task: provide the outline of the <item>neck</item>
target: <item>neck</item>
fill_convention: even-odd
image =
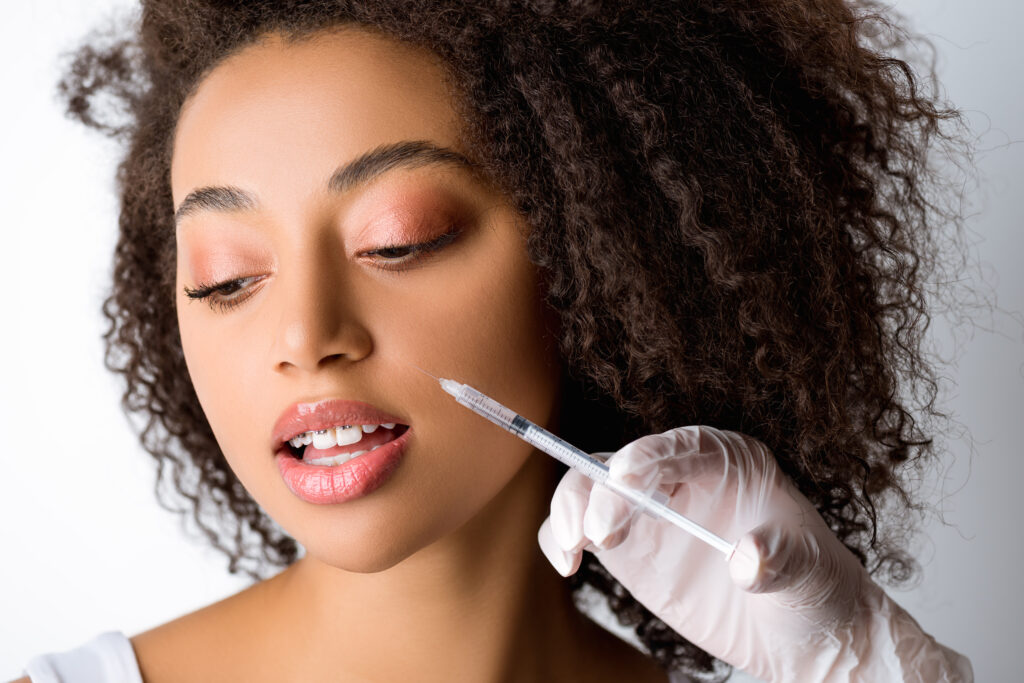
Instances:
[[[594,645],[580,640],[594,636],[596,627],[573,607],[567,583],[552,569],[537,547],[536,533],[546,514],[554,484],[551,461],[537,455],[530,458],[512,482],[481,512],[461,528],[383,572],[362,574],[343,571],[306,556],[276,578],[286,630],[304,662],[315,663],[303,680],[317,680],[329,672],[347,679],[515,681],[565,678],[563,669]]]

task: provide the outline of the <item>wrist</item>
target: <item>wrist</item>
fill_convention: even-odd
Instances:
[[[923,630],[916,620],[896,603],[865,574],[850,620],[815,636],[802,647],[790,650],[798,656],[783,676],[772,680],[813,680],[828,683],[877,683],[891,681],[922,683],[973,683],[973,669],[966,657],[944,646]]]

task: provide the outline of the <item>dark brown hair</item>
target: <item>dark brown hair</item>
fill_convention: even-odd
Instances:
[[[263,2],[143,1],[141,20],[125,37],[92,39],[74,55],[60,88],[71,115],[127,143],[118,174],[121,206],[112,291],[105,304],[107,366],[125,378],[124,408],[140,419],[141,442],[158,464],[156,490],[162,505],[190,516],[212,545],[230,557],[228,569],[258,578],[297,559],[297,543],[262,513],[223,459],[189,380],[176,323],[174,288],[175,243],[169,175],[171,143],[178,110],[200,79],[224,57],[275,31],[297,41],[325,27],[351,23],[424,47],[440,57],[457,91],[469,149],[530,223],[529,253],[545,277],[548,303],[561,319],[561,349],[568,388],[563,408],[563,433],[590,451],[610,451],[644,434],[691,424],[707,424],[760,438],[841,539],[872,570],[896,581],[910,576],[914,563],[900,546],[905,524],[883,509],[914,509],[905,481],[936,448],[922,426],[936,416],[937,380],[922,340],[929,323],[930,276],[944,277],[944,254],[956,255],[961,222],[930,159],[936,142],[956,143],[946,126],[959,120],[894,52],[911,44],[876,8],[833,0],[360,0]],[[589,554],[571,586],[596,588],[661,665],[694,673],[727,671],[640,606]],[[168,482],[186,505],[172,505]]]

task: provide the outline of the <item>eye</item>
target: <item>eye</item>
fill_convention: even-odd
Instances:
[[[364,252],[368,256],[376,256],[381,263],[377,267],[383,270],[391,270],[398,271],[407,269],[414,263],[443,248],[451,243],[459,236],[460,232],[457,228],[452,228],[447,232],[432,240],[426,242],[400,245],[389,245]]]
[[[364,252],[364,255],[378,257],[382,264],[375,266],[383,270],[401,271],[409,268],[414,263],[443,248],[453,242],[460,235],[460,230],[453,228],[431,241],[401,245],[390,245]],[[261,279],[265,276],[251,276],[227,280],[219,283],[201,284],[193,288],[186,286],[183,293],[191,300],[206,300],[212,309],[227,311],[241,304],[256,292],[257,288],[246,286]]]
[[[201,284],[194,288],[184,287],[184,293],[190,300],[207,300],[211,308],[218,308],[223,311],[229,310],[242,303],[256,291],[252,288],[243,290],[246,284],[260,280],[264,276],[251,276],[234,279],[212,284]]]

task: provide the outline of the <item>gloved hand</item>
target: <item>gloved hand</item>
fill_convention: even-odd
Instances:
[[[767,447],[753,438],[704,426],[691,426],[643,437],[623,447],[607,461],[611,477],[642,491],[655,486],[670,498],[668,505],[728,541],[740,540],[728,563],[723,554],[671,524],[639,512],[628,501],[572,470],[563,477],[552,500],[551,514],[537,534],[542,551],[564,577],[576,572],[585,548],[644,605],[685,638],[716,657],[766,681],[926,681],[930,683],[974,681],[968,659],[938,643],[876,585],[854,555],[837,538],[811,504],[781,471]]]

